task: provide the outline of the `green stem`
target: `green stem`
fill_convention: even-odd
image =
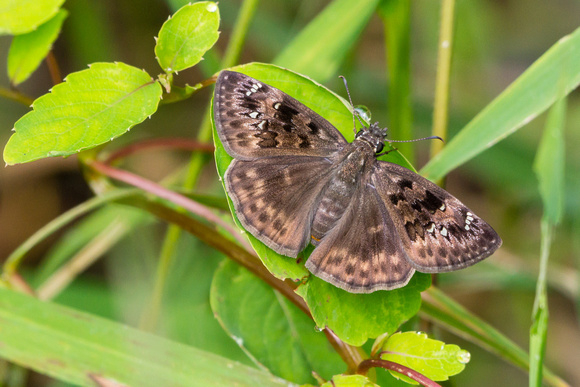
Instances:
[[[543,369],[542,369],[545,352],[548,318],[547,279],[548,261],[553,231],[553,226],[546,216],[541,222],[541,246],[540,265],[532,316],[532,325],[530,329],[530,344],[529,367],[529,387],[541,386]]]
[[[436,80],[432,134],[440,137],[445,140],[447,137],[448,113],[449,103],[449,87],[453,40],[453,29],[455,0],[443,0],[441,11],[441,23],[440,30]],[[444,144],[439,141],[432,141],[431,146],[431,157],[435,156],[442,149]]]
[[[0,97],[3,97],[14,101],[24,105],[26,106],[30,106],[33,102],[33,98],[26,96],[19,92],[7,89],[8,88],[0,87]]]
[[[433,286],[422,293],[422,302],[420,316],[464,338],[497,355],[512,364],[526,371],[529,371],[529,355],[520,347],[494,328],[467,310],[462,306]],[[557,387],[570,387],[567,383],[544,366],[543,371],[543,379],[546,384]]]
[[[390,1],[388,9],[381,13],[383,18],[386,43],[387,64],[389,77],[388,108],[390,120],[390,128],[391,138],[399,140],[413,139],[412,126],[411,83],[410,48],[410,24],[411,2],[407,0]],[[415,160],[414,149],[412,143],[398,143],[397,148],[413,165]]]
[[[93,198],[75,207],[64,213],[47,224],[31,236],[14,251],[7,259],[3,266],[3,277],[9,282],[10,278],[17,270],[18,266],[28,252],[42,241],[69,223],[81,216],[105,204],[122,198],[131,196],[138,192],[136,189],[119,189]]]
[[[162,297],[170,268],[174,259],[178,241],[182,231],[178,226],[170,225],[164,240],[159,259],[155,284],[148,309],[144,311],[141,320],[140,327],[144,329],[153,330],[160,314]],[[249,26],[257,6],[258,0],[245,0],[241,8],[234,26],[231,38],[226,49],[221,68],[231,67],[237,62],[245,40]],[[195,187],[203,167],[210,158],[206,154],[194,153],[191,158],[183,185],[184,189],[191,190]],[[202,143],[208,142],[212,139],[211,116],[211,104],[207,105],[198,134],[197,140]]]

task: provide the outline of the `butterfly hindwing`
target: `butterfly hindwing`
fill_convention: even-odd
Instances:
[[[428,273],[452,271],[472,265],[487,257],[501,245],[501,239],[491,227],[453,196],[438,186],[419,175],[399,165],[381,161],[377,161],[373,175],[373,183],[382,199],[396,227],[396,233],[401,240],[412,265],[419,271]]]
[[[311,157],[283,157],[260,158],[252,161],[234,160],[225,174],[225,186],[234,204],[238,218],[246,230],[278,253],[294,257],[310,243],[310,230],[313,214],[323,187],[328,180],[332,163],[327,158]],[[295,176],[300,176],[298,182]]]
[[[228,71],[222,71],[216,83],[216,90],[214,100],[214,116],[217,132],[228,154],[238,159],[247,160],[261,157],[291,155],[328,156],[347,144],[343,136],[325,119],[300,102],[279,90],[240,73]]]
[[[307,261],[306,266],[313,274],[341,288],[354,293],[367,293],[377,290],[389,290],[404,286],[410,279],[415,271],[409,262],[400,239],[396,235],[396,228],[380,197],[372,186],[363,182],[342,217],[332,230],[321,240]]]

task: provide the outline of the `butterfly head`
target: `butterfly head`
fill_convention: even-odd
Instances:
[[[363,127],[356,133],[355,138],[357,140],[364,141],[372,146],[376,154],[380,153],[384,148],[384,144],[387,132],[387,128],[381,128],[378,124],[378,122],[376,122],[367,127]]]

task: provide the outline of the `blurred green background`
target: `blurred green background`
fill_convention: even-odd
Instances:
[[[440,288],[527,349],[540,247],[540,222],[542,207],[532,166],[545,121],[545,114],[449,175],[446,188],[495,227],[505,242],[501,250],[485,262],[467,270],[440,276]],[[574,31],[580,24],[580,2],[572,0],[458,0],[456,6],[455,46],[452,68],[449,134],[459,130],[561,37]],[[97,61],[121,61],[157,74],[161,72],[153,55],[154,37],[167,17],[186,1],[70,0],[63,5],[70,13],[53,51],[64,76]],[[578,272],[580,235],[580,94],[577,90],[569,96],[566,133],[566,214],[555,236],[549,270],[550,316],[546,364],[572,385],[580,385],[580,332],[578,324]],[[166,225],[138,214],[126,214],[136,217],[136,228],[58,297],[56,301],[137,326],[152,289],[158,256]],[[49,159],[0,169],[0,259],[6,256],[35,231],[67,209],[91,197],[74,157]],[[164,336],[252,364],[214,320],[207,302],[211,275],[223,257],[186,235],[171,274],[159,332]],[[412,1],[412,92],[415,138],[429,135],[432,122],[440,2],[431,0]],[[384,27],[375,15],[336,75],[346,75],[354,103],[368,106],[373,114],[373,120],[389,125]],[[317,0],[303,1],[271,0],[260,2],[240,62],[270,61],[330,2]],[[158,113],[109,146],[115,148],[140,139],[176,136],[194,138],[212,92],[209,88],[180,103],[161,106]],[[466,370],[454,379],[455,386],[526,386],[528,375],[479,348],[445,332],[436,331],[446,342],[458,344],[472,353],[472,359]],[[222,17],[221,36],[216,47],[201,65],[179,74],[177,84],[194,84],[213,75],[242,2],[223,0],[218,3]],[[133,156],[122,166],[157,181],[180,168],[190,157],[182,152],[153,151]],[[30,109],[4,98],[0,102],[0,144],[7,144],[14,122]],[[49,254],[65,254],[54,247],[64,232],[36,249],[27,261],[32,281],[39,280],[38,267]],[[19,89],[35,98],[47,92],[52,86],[45,64]],[[204,171],[197,191],[224,197],[211,159]],[[429,142],[417,143],[417,170],[428,160]],[[344,97],[342,81],[335,77],[326,85]],[[86,229],[99,229],[112,215],[102,214]],[[0,57],[6,58],[10,37],[0,37]],[[0,75],[6,74],[5,61],[0,61]],[[9,87],[6,75],[0,81],[1,87]]]

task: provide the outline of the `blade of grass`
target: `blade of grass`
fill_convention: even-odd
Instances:
[[[548,321],[547,277],[549,253],[554,229],[561,220],[563,210],[564,194],[564,152],[565,148],[563,136],[566,108],[566,99],[562,98],[556,102],[550,111],[534,164],[534,170],[539,180],[539,189],[544,205],[544,214],[541,224],[541,244],[540,265],[530,331],[530,356],[529,387],[541,386],[542,378],[542,367],[545,355]]]
[[[412,124],[413,118],[411,92],[410,39],[411,2],[404,0],[382,1],[379,10],[379,14],[383,20],[386,43],[387,68],[389,77],[388,108],[390,121],[389,125],[391,138],[402,140],[413,139]],[[414,148],[412,143],[398,143],[396,148],[414,165]]]
[[[527,353],[511,340],[479,318],[471,313],[439,290],[433,286],[422,293],[423,299],[420,316],[466,339],[499,356],[510,363],[526,371],[529,371],[529,357]],[[543,379],[546,384],[557,387],[570,387],[567,383],[544,366],[543,373]]]
[[[559,98],[568,94],[580,84],[580,53],[580,27],[571,34],[564,37],[556,43],[458,133],[420,172],[431,180],[438,180],[446,175],[450,171],[482,152],[487,148],[506,137],[530,121],[549,107]]]
[[[77,218],[107,203],[137,194],[139,190],[133,189],[127,189],[123,190],[119,189],[93,198],[75,207],[56,218],[37,231],[16,249],[7,259],[3,267],[3,279],[9,281],[11,275],[17,271],[18,266],[27,253],[34,247],[49,236]]]
[[[306,26],[282,52],[274,59],[272,63],[309,76],[319,82],[324,82],[334,75],[348,52],[353,46],[363,29],[368,23],[380,0],[334,0]]]
[[[38,300],[0,287],[0,318],[2,325],[0,332],[0,356],[10,361],[63,381],[83,386],[94,386],[96,378],[115,381],[115,385],[146,386],[287,386],[288,382],[275,377],[264,371],[249,367],[228,359],[136,330],[132,328],[72,309]]]

